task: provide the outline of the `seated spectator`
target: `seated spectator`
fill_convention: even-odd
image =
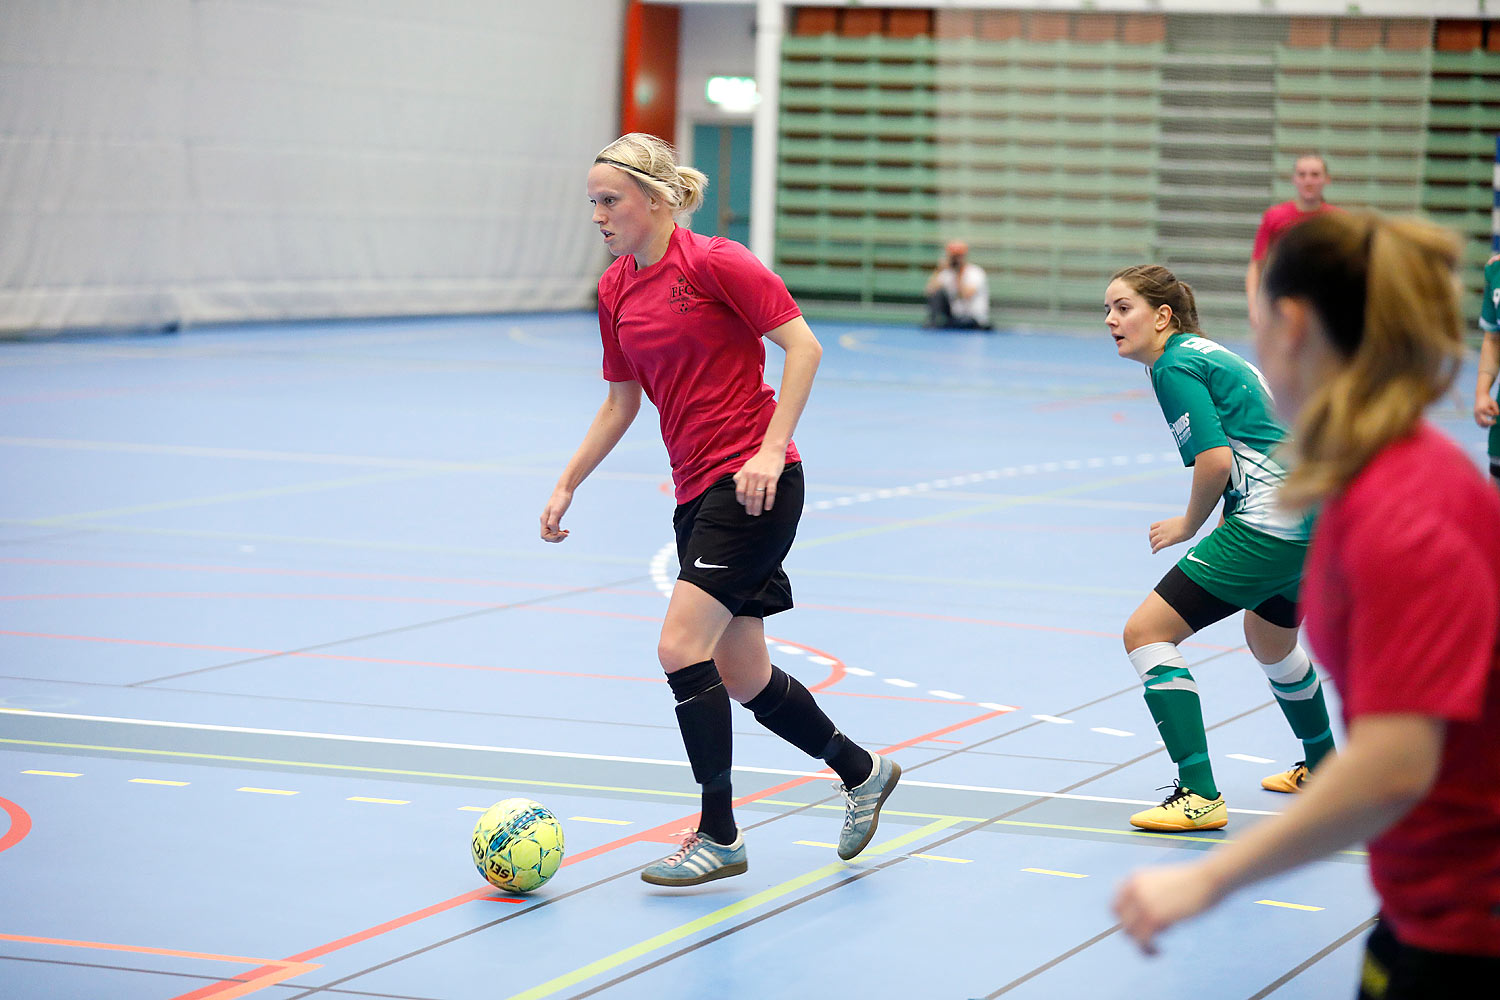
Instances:
[[[948,243],[944,257],[927,282],[928,310],[924,328],[990,330],[987,276],[981,268],[967,260],[968,246],[965,242],[956,240]]]

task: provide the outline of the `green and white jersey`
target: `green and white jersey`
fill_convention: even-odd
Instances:
[[[1215,342],[1195,333],[1170,336],[1163,354],[1149,369],[1152,384],[1185,466],[1194,466],[1198,453],[1228,445],[1233,457],[1230,479],[1225,491],[1224,516],[1236,519],[1245,526],[1289,541],[1306,542],[1310,536],[1309,518],[1278,508],[1274,495],[1286,477],[1286,469],[1272,457],[1287,437],[1287,431],[1274,417],[1270,390],[1260,372],[1252,364]]]
[[[1488,264],[1484,270],[1484,290],[1479,322],[1481,329],[1490,333],[1500,332],[1500,259]]]

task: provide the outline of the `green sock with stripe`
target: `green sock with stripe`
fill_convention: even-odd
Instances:
[[[1305,651],[1298,645],[1285,659],[1274,664],[1262,664],[1272,691],[1293,732],[1303,744],[1304,758],[1308,767],[1313,769],[1334,747],[1329,716],[1319,677]]]
[[[1183,786],[1208,799],[1217,798],[1219,794],[1207,752],[1207,740],[1196,683],[1176,647],[1170,643],[1151,643],[1130,652],[1129,656],[1140,674],[1145,686],[1145,700],[1170,757],[1178,766],[1178,780]]]

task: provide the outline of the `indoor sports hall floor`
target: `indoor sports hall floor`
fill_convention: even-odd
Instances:
[[[1217,998],[1349,997],[1374,903],[1358,851],[1266,884],[1166,937],[1159,959],[1138,957],[1107,910],[1116,882],[1134,866],[1184,860],[1286,805],[1257,782],[1300,756],[1237,629],[1225,622],[1183,647],[1200,683],[1215,766],[1233,817],[1225,832],[1171,837],[1131,831],[1125,818],[1173,778],[1117,636],[1128,613],[1183,549],[1152,557],[1147,524],[1181,511],[1189,485],[1140,366],[1117,359],[1106,336],[928,335],[911,328],[816,325],[827,354],[797,440],[805,456],[809,504],[789,566],[800,607],[769,622],[774,660],[812,686],[839,727],[907,769],[869,851],[850,864],[835,858],[842,805],[827,775],[737,711],[735,782],[752,863],[748,875],[674,893],[644,885],[635,874],[693,821],[697,799],[653,651],[674,559],[666,462],[650,408],[576,498],[562,546],[537,539],[538,513],[603,395],[594,317],[569,315],[222,328],[171,335],[0,343],[0,994],[10,1000],[197,1000],[327,998],[1124,998],[1167,992]],[[563,819],[568,860],[552,881],[528,898],[490,891],[469,864],[468,837],[479,808],[511,795],[538,798]],[[1479,460],[1482,435],[1451,401],[1435,415]]]

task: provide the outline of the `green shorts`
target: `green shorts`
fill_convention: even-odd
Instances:
[[[1281,596],[1296,605],[1308,543],[1285,540],[1248,527],[1232,516],[1186,553],[1176,565],[1184,574],[1210,594],[1239,608],[1254,609],[1272,597]]]
[[[1500,421],[1498,421],[1490,427],[1488,441],[1488,454],[1492,462],[1500,460]]]

